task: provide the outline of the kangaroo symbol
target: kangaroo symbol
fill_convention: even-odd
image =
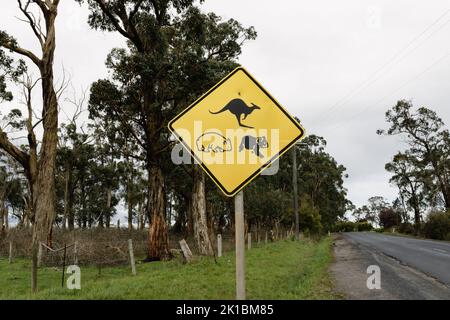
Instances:
[[[216,112],[208,111],[212,114],[219,114],[226,111],[230,111],[236,118],[238,122],[239,126],[247,128],[252,128],[254,127],[247,126],[241,123],[241,116],[244,115],[243,120],[255,110],[257,110],[261,109],[261,108],[253,103],[252,102],[252,106],[248,106],[243,100],[237,98],[232,100],[224,107],[219,111]]]

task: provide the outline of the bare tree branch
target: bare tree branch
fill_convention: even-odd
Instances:
[[[8,138],[5,132],[1,129],[0,130],[0,147],[4,150],[17,161],[25,168],[28,168],[28,163],[29,155],[18,148],[11,143]]]
[[[31,1],[32,0],[28,0],[26,4],[24,5],[22,4],[22,0],[17,0],[18,2],[19,8],[23,14],[24,14],[28,21],[26,21],[30,26],[34,33],[40,43],[42,49],[44,46],[44,40],[45,36],[42,33],[42,32],[39,25],[38,27],[39,21],[37,21],[32,13],[28,12],[28,7]]]

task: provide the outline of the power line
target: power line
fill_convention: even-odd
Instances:
[[[381,102],[395,93],[407,86],[411,83],[417,80],[447,58],[450,57],[450,52],[448,52],[423,70],[412,78],[404,82],[393,90],[379,99],[374,103],[363,108],[352,116],[345,120],[351,120],[356,118],[367,111],[369,109],[371,109],[376,106]],[[327,129],[336,129],[341,127],[345,124],[341,121],[332,125]]]
[[[385,69],[390,66],[395,66],[408,56],[418,48],[435,34],[444,28],[450,20],[448,20],[442,24],[439,28],[435,30],[426,38],[422,41],[416,46],[402,55],[405,51],[430,30],[450,12],[450,9],[448,9],[421,32],[398,51],[385,63],[365,80],[352,90],[345,96],[336,103],[327,109],[325,112],[326,113],[325,118],[328,118],[331,111],[341,106],[352,99],[356,95],[364,89],[367,88],[381,78],[380,74],[382,74]],[[401,58],[397,60],[398,56]]]

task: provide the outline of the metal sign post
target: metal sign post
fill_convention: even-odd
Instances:
[[[244,204],[243,191],[241,191],[234,197],[235,205],[235,234],[236,256],[236,300],[246,300],[245,269],[245,239],[244,216]]]
[[[298,188],[297,171],[296,146],[294,145],[292,149],[293,170],[293,187],[294,205],[295,225],[295,238],[298,242],[299,238],[299,222],[298,201]]]

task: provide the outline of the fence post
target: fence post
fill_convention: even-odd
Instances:
[[[78,243],[79,242],[75,241],[74,246],[74,265],[78,265]]]
[[[9,264],[13,263],[12,262],[12,254],[13,248],[12,241],[10,241],[9,244]]]
[[[67,246],[65,242],[64,247],[63,260],[62,277],[61,284],[62,288],[64,288],[65,274],[65,266],[66,258]]]
[[[41,266],[42,258],[42,245],[39,241],[38,255],[38,259],[37,266],[39,267]]]
[[[192,253],[187,243],[183,238],[179,243],[182,250],[183,254],[185,258],[188,263],[192,261],[193,257]]]
[[[252,242],[252,233],[248,233],[248,250],[252,249],[251,248]]]
[[[132,269],[132,273],[135,277],[136,273],[135,261],[133,249],[132,239],[129,239],[128,242],[128,247],[130,259],[131,269]]]
[[[265,242],[266,246],[268,242],[268,233],[269,232],[265,231]]]
[[[217,236],[217,243],[218,257],[221,257],[222,255],[222,236],[223,235],[219,234]]]

